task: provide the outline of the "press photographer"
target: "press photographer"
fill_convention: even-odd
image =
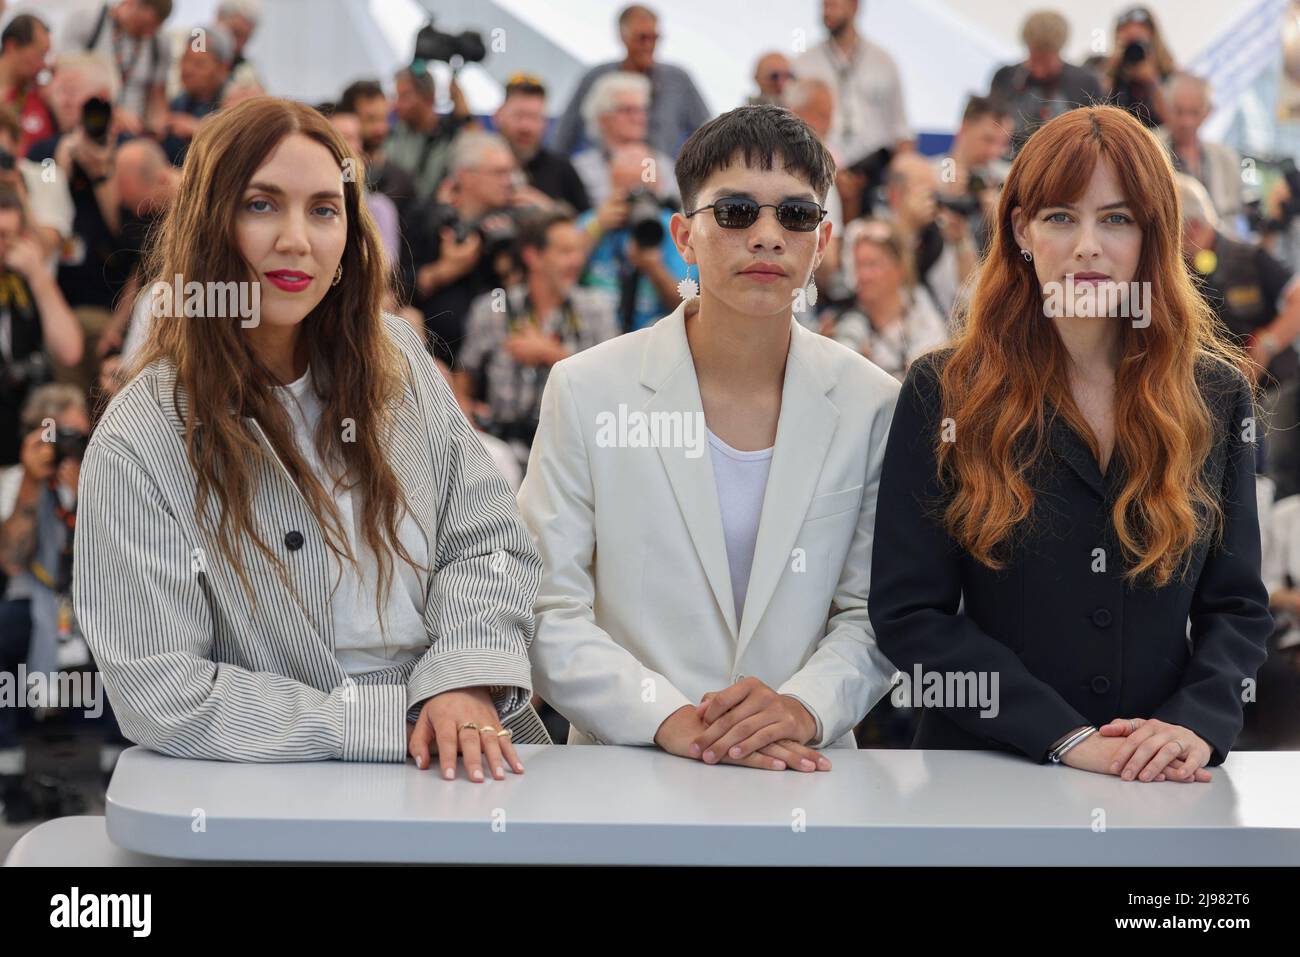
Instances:
[[[609,167],[611,194],[595,209],[581,216],[578,223],[592,243],[583,284],[605,290],[615,299],[620,330],[629,331],[645,327],[675,309],[680,300],[676,285],[687,276],[687,268],[667,230],[673,211],[667,207],[662,185],[642,179],[647,163],[654,155],[646,144],[633,144],[621,148],[611,156]]]
[[[426,208],[412,238],[416,267],[416,286],[413,304],[425,318],[432,352],[453,367],[464,336],[466,314],[473,299],[484,292],[505,284],[513,269],[516,209],[514,197],[520,173],[509,145],[500,135],[469,129],[456,138],[452,151],[449,178],[440,191],[441,202]]]
[[[1165,46],[1154,18],[1146,7],[1134,7],[1122,13],[1116,21],[1113,52],[1107,69],[1110,102],[1128,111],[1148,127],[1155,128],[1166,122],[1166,109],[1162,85],[1176,69],[1173,59]]]
[[[72,312],[45,265],[42,249],[29,228],[29,219],[21,197],[12,184],[0,183],[0,360],[0,466],[18,462],[20,446],[19,412],[33,389],[52,379],[51,358],[66,367],[79,363],[83,350],[83,335]]]
[[[465,62],[481,62],[487,53],[479,35],[470,31],[455,36],[441,32],[430,23],[417,33],[413,64],[395,74],[395,111],[397,120],[382,148],[387,160],[413,176],[417,197],[422,200],[431,199],[448,173],[453,140],[462,129],[473,122],[471,112],[457,79],[458,70]],[[436,109],[436,90],[434,78],[427,68],[430,62],[448,62],[452,68],[449,93],[453,106],[451,114],[439,115]]]

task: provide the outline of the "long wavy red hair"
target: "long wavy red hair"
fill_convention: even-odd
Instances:
[[[989,568],[1005,566],[1005,549],[1017,527],[1031,518],[1035,497],[1030,472],[1045,452],[1053,410],[1099,455],[1098,441],[1073,400],[1068,382],[1068,355],[1053,322],[1045,318],[1042,294],[1032,263],[1023,260],[1011,226],[1013,209],[1030,218],[1044,208],[1074,201],[1084,193],[1098,163],[1106,159],[1114,169],[1143,233],[1136,281],[1150,283],[1150,324],[1142,329],[1120,318],[1120,360],[1115,387],[1116,444],[1111,457],[1127,470],[1111,514],[1129,580],[1162,585],[1181,575],[1193,547],[1223,523],[1217,490],[1207,487],[1202,469],[1215,438],[1215,427],[1196,374],[1206,361],[1246,369],[1244,354],[1219,336],[1213,315],[1190,277],[1181,252],[1181,212],[1171,162],[1157,138],[1126,111],[1100,105],[1065,112],[1036,131],[1016,158],[1000,197],[996,229],[940,379],[943,413],[955,423],[955,442],[936,437],[939,477],[947,492],[942,522],[955,541]]]

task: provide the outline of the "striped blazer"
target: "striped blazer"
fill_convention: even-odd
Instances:
[[[216,546],[217,501],[209,500],[201,526],[195,519],[197,476],[187,460],[183,422],[188,399],[169,360],[157,359],[133,378],[113,400],[92,435],[81,470],[73,582],[74,612],[100,669],[124,735],[165,755],[252,762],[312,760],[404,761],[407,712],[432,695],[467,686],[488,686],[504,723],[521,743],[551,743],[532,707],[528,650],[534,633],[532,611],[542,564],[507,488],[414,331],[402,320],[385,314],[386,329],[406,361],[404,398],[386,447],[414,518],[426,535],[432,570],[426,583],[424,615],[430,646],[420,659],[382,671],[349,678],[334,658],[328,551],[320,527],[255,419],[243,420],[267,454],[253,465],[258,486],[251,509],[258,532],[286,563],[290,592],[265,556],[250,546],[243,551],[256,600],[254,605]]]

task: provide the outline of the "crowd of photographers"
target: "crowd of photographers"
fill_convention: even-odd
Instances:
[[[452,71],[449,112],[440,112],[430,62],[473,63],[487,54],[478,35],[420,31],[414,63],[391,76],[356,80],[319,105],[364,165],[366,200],[390,258],[393,280],[388,308],[420,330],[504,476],[517,487],[537,422],[548,369],[563,358],[613,336],[645,327],[675,309],[687,268],[667,232],[678,198],[672,163],[684,139],[711,115],[688,72],[655,57],[662,21],[650,8],[633,4],[616,18],[626,56],[588,71],[567,104],[550,102],[544,76],[514,74],[491,117],[473,116]],[[95,417],[116,389],[150,319],[141,295],[140,258],[152,224],[170,200],[189,142],[208,115],[263,90],[243,50],[259,25],[257,0],[225,0],[209,25],[170,24],[171,0],[116,0],[63,22],[58,37],[30,13],[7,20],[0,54],[0,671],[91,668],[68,598],[78,465]],[[1041,123],[1080,104],[1111,102],[1130,110],[1163,137],[1182,176],[1187,258],[1226,327],[1256,358],[1279,408],[1300,410],[1300,363],[1291,345],[1300,333],[1292,232],[1300,191],[1294,164],[1277,164],[1272,185],[1243,174],[1242,158],[1199,133],[1212,108],[1206,82],[1177,69],[1149,10],[1135,6],[1115,21],[1111,54],[1077,65],[1063,61],[1067,22],[1055,12],[1032,13],[1023,24],[1024,60],[998,69],[988,90],[971,95],[945,155],[923,156],[908,125],[899,73],[889,53],[859,33],[856,0],[822,0],[826,37],[796,59],[775,51],[758,58],[752,102],[777,102],[802,117],[831,150],[840,171],[826,203],[834,237],[816,276],[819,299],[795,317],[902,377],[915,357],[946,341],[988,239],[1000,188],[1016,150]],[[11,821],[42,813],[40,799],[25,782],[19,710],[0,707],[0,798]],[[1300,492],[1300,451],[1281,444],[1279,485]],[[109,718],[103,761],[110,768],[118,737]]]

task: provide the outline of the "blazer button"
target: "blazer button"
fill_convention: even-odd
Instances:
[[[1110,690],[1110,680],[1105,676],[1099,675],[1092,678],[1090,685],[1093,692],[1098,695],[1104,695]]]
[[[1112,614],[1107,608],[1098,608],[1091,614],[1091,619],[1095,626],[1102,628],[1108,627],[1112,621]]]
[[[284,536],[284,545],[291,551],[295,551],[301,548],[304,543],[304,537],[300,531],[295,530],[291,530]]]

